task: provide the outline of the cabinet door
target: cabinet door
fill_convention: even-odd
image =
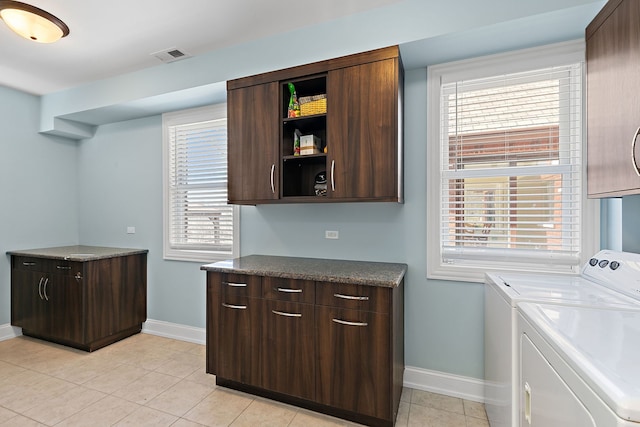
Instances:
[[[279,112],[279,83],[273,82],[228,91],[227,105],[228,111],[228,198],[230,203],[251,203],[279,199],[279,127],[280,121]]]
[[[51,274],[50,279],[46,285],[44,291],[45,296],[50,307],[51,317],[51,336],[61,340],[77,343],[84,343],[84,317],[83,292],[82,281],[69,274]]]
[[[272,300],[265,300],[265,309],[263,313],[263,335],[261,351],[262,359],[263,388],[285,394],[312,400],[315,395],[315,334],[314,305]]]
[[[398,130],[399,102],[399,67],[397,58],[329,71],[327,83],[328,120],[327,139],[328,165],[327,175],[329,196],[333,198],[396,201],[400,198],[399,181],[399,135]]]
[[[635,171],[632,161],[632,147],[634,135],[640,126],[640,100],[636,95],[640,89],[640,74],[637,67],[640,62],[640,27],[637,23],[640,18],[640,2],[633,0],[622,1],[616,9],[587,40],[587,95],[588,161],[587,165],[588,181],[588,192],[590,196],[603,197],[638,193],[640,189],[640,177]],[[635,158],[640,162],[640,141],[636,142]]]
[[[45,274],[38,272],[20,270],[13,268],[11,275],[11,324],[22,328],[27,331],[37,334],[48,334],[50,330],[49,313],[49,307],[43,295],[43,288],[49,279]]]
[[[385,314],[329,307],[316,306],[318,370],[316,389],[317,399],[320,403],[387,420],[391,419],[390,372],[390,345],[389,316]]]
[[[261,295],[261,277],[238,274],[229,274],[208,272],[207,277],[207,372],[214,374],[221,378],[255,386],[261,386],[260,367],[260,344],[262,300],[255,297]]]

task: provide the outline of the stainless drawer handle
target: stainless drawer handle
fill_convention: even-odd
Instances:
[[[70,266],[61,266],[60,265],[56,266],[57,269],[62,270],[71,270],[72,267]]]
[[[338,293],[334,294],[334,297],[350,300],[366,301],[370,300],[368,296],[353,296],[341,294],[336,294]]]
[[[245,283],[241,283],[225,282],[221,282],[225,285],[232,287],[245,287],[248,285]]]
[[[273,288],[279,292],[288,293],[302,293],[303,291],[303,289],[297,289],[283,288],[277,287],[279,288]]]
[[[275,164],[272,164],[271,168],[270,177],[270,181],[272,193],[275,194],[274,175],[275,168]]]
[[[39,286],[38,290],[40,299],[42,300],[44,299],[42,293],[42,283],[44,279],[44,277],[41,277],[39,282]]]
[[[34,262],[23,262],[23,265],[26,266],[34,266],[37,264]]]
[[[631,153],[631,157],[632,163],[634,170],[639,177],[640,175],[640,168],[637,161],[635,153],[637,140],[640,133],[640,126],[636,131],[634,135],[632,140]]]
[[[303,316],[302,315],[301,313],[291,313],[283,312],[275,310],[272,310],[272,314],[273,313],[277,315],[288,317],[295,317],[299,318]]]
[[[241,309],[243,310],[247,308],[247,306],[245,305],[234,305],[223,303],[222,302],[222,306],[227,308],[234,309]]]
[[[334,177],[335,167],[335,160],[332,160],[331,167],[331,186],[332,192],[335,192],[335,181]]]
[[[347,321],[339,319],[333,318],[332,321],[339,324],[351,326],[356,326],[363,327],[368,326],[368,323],[364,322],[355,322]]]
[[[43,285],[43,294],[46,301],[50,301],[49,300],[47,293],[47,286],[49,278],[46,278]]]

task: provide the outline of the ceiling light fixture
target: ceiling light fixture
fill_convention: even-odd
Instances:
[[[16,1],[8,0],[0,0],[0,17],[7,25],[12,30],[19,35],[27,39],[42,43],[52,43],[69,34],[69,28],[63,21],[51,14],[34,6]]]

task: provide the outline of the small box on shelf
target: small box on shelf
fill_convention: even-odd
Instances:
[[[321,150],[321,139],[315,135],[311,134],[312,135],[302,135],[300,138],[300,155],[320,154]]]

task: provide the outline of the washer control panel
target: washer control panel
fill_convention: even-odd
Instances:
[[[640,254],[608,250],[602,250],[596,254],[586,263],[582,269],[582,275],[603,285],[609,288],[627,295],[639,300],[640,305]]]

